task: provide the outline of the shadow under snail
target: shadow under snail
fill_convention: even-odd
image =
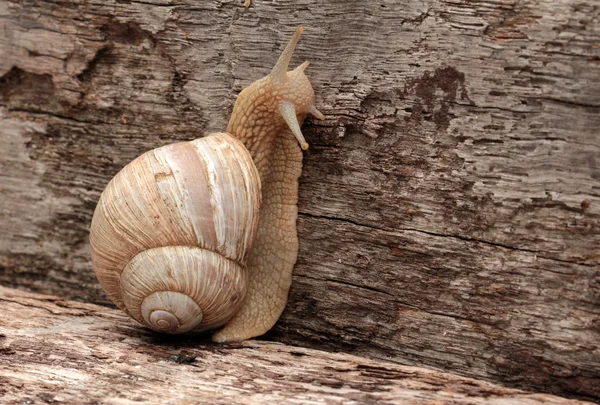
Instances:
[[[300,25],[269,75],[254,82],[240,93],[235,103],[226,133],[216,133],[191,141],[168,145],[146,152],[124,167],[109,183],[101,196],[93,216],[90,232],[90,242],[93,266],[100,284],[114,303],[137,321],[157,331],[172,333],[212,330],[226,325],[213,335],[213,340],[222,342],[243,340],[263,334],[275,324],[285,307],[298,251],[296,224],[297,216],[298,182],[302,165],[302,151],[309,148],[299,128],[308,112],[321,120],[325,117],[314,107],[314,91],[305,72],[309,61],[288,72],[288,65],[303,29]]]

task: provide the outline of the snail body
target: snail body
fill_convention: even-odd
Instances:
[[[192,141],[167,145],[145,153],[124,167],[111,181],[101,196],[92,220],[90,238],[93,265],[99,282],[115,304],[140,323],[155,330],[168,333],[211,330],[226,325],[212,337],[216,341],[238,341],[263,334],[273,326],[284,309],[298,250],[296,228],[298,179],[301,173],[302,150],[308,147],[299,127],[307,113],[323,118],[314,105],[314,91],[304,72],[308,61],[288,73],[289,61],[302,30],[300,26],[270,74],[243,90],[236,101],[226,133],[213,134]]]

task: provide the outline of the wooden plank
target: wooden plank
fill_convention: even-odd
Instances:
[[[329,350],[344,351],[410,365],[425,365],[518,387],[600,400],[600,147],[600,10],[593,1],[570,0],[336,1],[256,1],[247,9],[238,1],[108,1],[100,3],[56,2],[0,1],[0,202],[0,283],[90,302],[108,304],[91,271],[87,235],[93,208],[105,184],[126,163],[148,149],[223,129],[238,91],[269,70],[294,27],[301,22],[306,28],[294,61],[312,60],[309,71],[325,121],[308,121],[304,130],[312,147],[305,155],[305,167],[300,186],[299,220],[300,252],[287,311],[269,337],[282,342]]]
[[[543,394],[529,393],[432,370],[373,361],[348,354],[336,354],[275,343],[254,341],[230,345],[215,344],[197,337],[171,337],[142,330],[119,311],[99,306],[63,300],[57,297],[22,292],[0,287],[0,310],[3,315],[0,325],[0,399],[3,404],[43,403],[170,404],[208,403],[215,404],[367,404],[371,403],[392,404],[452,403],[457,404],[582,404],[587,403]]]

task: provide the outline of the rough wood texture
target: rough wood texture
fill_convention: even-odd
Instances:
[[[304,129],[310,145],[300,186],[299,222],[300,252],[287,311],[269,337],[278,341],[329,350],[344,351],[409,365],[426,365],[520,387],[600,400],[600,80],[600,6],[593,0],[319,1],[315,0],[255,1],[246,9],[237,1],[5,1],[0,1],[0,209],[0,279],[2,283],[97,303],[107,303],[92,275],[87,242],[88,226],[98,196],[111,177],[127,162],[150,148],[224,129],[236,94],[246,85],[267,73],[297,23],[307,26],[294,61],[312,60],[308,73],[317,93],[317,105],[329,117],[325,122],[308,122]]]
[[[336,354],[266,342],[250,342],[233,345],[219,345],[197,339],[167,337],[142,330],[119,311],[98,306],[63,300],[57,297],[26,293],[0,287],[0,310],[4,316],[0,323],[0,400],[3,404],[44,403],[82,403],[131,404],[149,403],[176,404],[206,403],[215,404],[393,404],[451,403],[456,404],[557,404],[574,405],[585,403],[544,394],[534,394],[426,369],[372,361],[352,355]]]

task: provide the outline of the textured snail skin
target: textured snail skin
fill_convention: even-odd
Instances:
[[[223,329],[212,336],[215,341],[239,341],[263,334],[275,324],[285,307],[292,278],[292,271],[297,259],[298,249],[298,240],[296,228],[298,192],[298,181],[302,168],[302,149],[309,148],[300,132],[300,125],[308,112],[323,120],[323,116],[314,106],[314,91],[304,71],[308,65],[307,61],[292,71],[286,72],[289,62],[303,27],[299,27],[271,73],[267,76],[253,83],[241,92],[236,102],[227,131],[242,141],[251,154],[260,176],[262,185],[262,203],[258,233],[248,260],[249,287],[243,306]],[[290,117],[284,118],[281,113],[281,106],[293,106],[295,126],[289,125]]]
[[[288,65],[303,28],[299,26],[271,73],[243,90],[236,101],[226,133],[215,134],[189,142],[170,145],[147,152],[126,166],[109,184],[101,197],[93,217],[90,236],[93,264],[99,281],[113,302],[139,322],[155,330],[168,333],[209,330],[225,325],[212,339],[221,342],[243,340],[263,334],[273,326],[285,308],[298,249],[296,226],[299,175],[302,167],[302,149],[309,148],[299,128],[307,113],[324,118],[314,105],[314,91],[304,72],[308,61],[288,73]]]

